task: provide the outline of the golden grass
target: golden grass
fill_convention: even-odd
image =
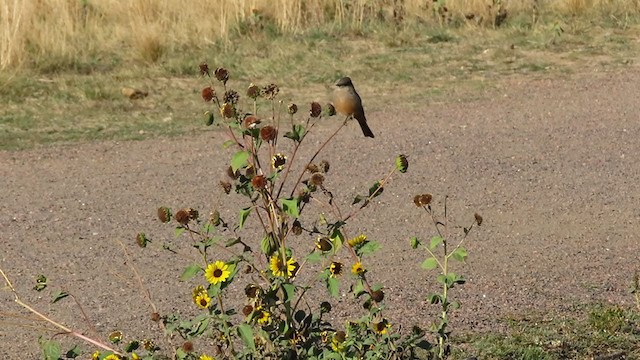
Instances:
[[[469,24],[473,26],[494,26],[494,18],[500,9],[507,10],[510,19],[521,16],[534,18],[537,13],[551,13],[555,16],[594,16],[622,18],[637,15],[640,11],[640,0],[453,0],[436,2],[417,0],[215,0],[0,0],[0,70],[21,67],[55,70],[67,68],[76,69],[78,62],[99,62],[116,55],[121,61],[157,62],[168,52],[205,47],[218,40],[226,38],[234,29],[243,26],[259,31],[265,23],[274,24],[278,32],[298,33],[321,26],[357,30],[373,23],[416,23],[433,26]],[[474,20],[467,20],[472,14]]]

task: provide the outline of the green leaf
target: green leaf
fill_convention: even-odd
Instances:
[[[465,262],[466,258],[467,258],[468,254],[465,248],[461,246],[460,246],[451,253],[450,256],[454,258],[456,260],[461,262]]]
[[[454,309],[459,309],[461,305],[460,304],[458,301],[452,301],[449,306],[450,308],[456,310]]]
[[[288,132],[283,137],[288,138],[293,140],[296,142],[300,142],[303,137],[304,136],[306,131],[303,125],[299,124],[294,124],[292,128],[292,131]]]
[[[427,298],[427,301],[431,304],[437,304],[442,302],[442,298],[441,295],[437,294],[429,294]]]
[[[376,251],[380,248],[380,244],[378,242],[374,241],[367,241],[366,243],[359,248],[357,252],[361,256],[367,255],[371,254]]]
[[[130,342],[124,347],[124,351],[127,352],[131,352],[137,350],[139,347],[139,342],[135,340],[134,340]]]
[[[328,277],[327,282],[327,288],[331,296],[338,298],[339,296],[339,281],[334,277]]]
[[[205,119],[206,117],[205,123],[208,127],[209,126],[213,125],[214,121],[214,117],[213,112],[210,111],[206,111],[205,114]]]
[[[382,194],[382,193],[384,189],[382,184],[380,181],[376,181],[369,189],[369,197],[374,198]]]
[[[253,333],[251,326],[248,324],[241,324],[237,326],[238,332],[238,333],[240,337],[244,342],[247,347],[253,352],[257,351],[256,350]]]
[[[444,242],[443,238],[439,236],[435,236],[431,238],[429,248],[431,250],[433,250],[441,244]]]
[[[180,278],[181,281],[186,281],[194,277],[195,276],[202,270],[200,266],[196,264],[192,264],[185,268],[185,269],[181,275]]]
[[[247,151],[242,150],[237,152],[232,156],[231,165],[232,171],[234,172],[238,170],[247,166],[250,153]]]
[[[236,144],[236,141],[232,140],[225,140],[227,141],[223,142],[222,147],[226,149],[227,148],[231,146]]]
[[[367,197],[360,195],[356,195],[353,200],[352,205],[356,204],[366,199],[367,199]]]
[[[240,215],[239,228],[242,229],[246,220],[250,213],[252,209],[252,207],[248,207],[240,210]]]
[[[292,284],[288,284],[286,283],[282,285],[282,287],[285,293],[286,297],[285,302],[291,302],[292,300],[295,296],[295,286]]]
[[[76,345],[75,345],[65,353],[66,358],[74,359],[81,355],[82,352],[80,348]]]
[[[69,296],[69,294],[63,291],[57,291],[59,292],[55,293],[53,297],[51,302],[54,303],[58,302],[60,300]]]
[[[434,257],[430,257],[430,258],[425,259],[421,265],[421,268],[426,270],[430,270],[434,269],[438,267],[438,262]]]
[[[239,237],[234,237],[236,238],[231,238],[226,241],[224,246],[226,247],[230,247],[235,245],[241,242],[241,238]]]
[[[367,292],[364,288],[364,285],[361,279],[358,279],[355,284],[352,288],[351,291],[353,294],[355,298],[357,298],[364,294],[368,293]]]
[[[175,232],[175,237],[178,238],[185,230],[185,228],[181,226],[177,226],[179,227],[176,227]]]
[[[410,238],[410,244],[412,248],[412,249],[416,249],[419,245],[420,243],[418,239],[414,236],[415,237]]]
[[[284,211],[290,216],[297,219],[300,216],[299,211],[298,202],[298,198],[292,198],[290,199],[283,199],[281,200],[283,208]]]
[[[323,256],[321,252],[319,251],[315,251],[306,256],[306,260],[310,262],[319,262],[322,260]]]
[[[55,341],[51,340],[44,340],[41,336],[39,339],[40,346],[43,352],[44,360],[59,360],[61,357],[61,348],[59,343]]]

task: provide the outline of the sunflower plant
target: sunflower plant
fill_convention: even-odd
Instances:
[[[427,271],[436,270],[440,273],[435,277],[441,287],[439,292],[430,293],[427,297],[427,301],[440,306],[440,316],[430,329],[436,340],[431,352],[437,359],[444,359],[448,357],[451,351],[449,342],[450,334],[448,327],[449,318],[451,311],[460,307],[460,303],[452,299],[450,291],[457,285],[465,284],[465,278],[451,270],[451,261],[465,262],[468,256],[468,252],[464,246],[465,241],[473,228],[482,224],[483,220],[482,216],[476,213],[472,222],[469,226],[463,228],[463,233],[457,243],[451,233],[447,213],[447,196],[444,200],[444,211],[441,219],[432,207],[432,195],[427,193],[416,195],[413,200],[415,205],[423,210],[435,229],[437,234],[432,237],[428,243],[420,240],[415,236],[410,239],[412,249],[422,248],[428,255],[420,266]]]
[[[331,175],[329,161],[316,161],[322,151],[351,118],[346,118],[309,159],[301,159],[299,150],[318,122],[336,115],[333,106],[312,102],[303,113],[295,103],[285,104],[278,99],[279,87],[273,84],[265,86],[249,85],[244,95],[228,86],[229,72],[221,67],[211,72],[206,64],[201,64],[200,73],[209,82],[200,95],[212,108],[205,113],[206,125],[222,127],[229,137],[223,145],[229,152],[230,158],[226,173],[219,183],[224,194],[243,197],[246,205],[239,208],[237,219],[222,219],[219,209],[213,209],[207,218],[189,207],[174,212],[168,207],[158,208],[158,217],[162,222],[176,224],[176,236],[189,238],[200,260],[185,267],[180,279],[194,283],[191,297],[195,307],[203,312],[196,317],[188,320],[175,315],[159,315],[158,320],[167,331],[189,342],[200,339],[221,358],[305,358],[332,359],[385,357],[410,358],[417,346],[427,347],[423,332],[416,328],[410,335],[401,337],[391,321],[384,316],[384,286],[371,282],[366,259],[381,246],[363,233],[348,237],[348,222],[372,204],[371,200],[381,195],[395,174],[406,172],[408,166],[407,157],[400,155],[387,173],[354,199],[349,209],[341,209],[324,181]],[[325,319],[331,308],[331,297],[339,297],[341,283],[348,283],[352,297],[363,304],[365,315],[342,324],[333,324]],[[307,295],[316,278],[322,284],[329,296],[314,303]],[[241,304],[228,289],[233,282],[235,288],[244,289],[244,300]],[[179,358],[189,358],[197,351],[188,352],[181,348],[175,351]],[[141,232],[136,240],[144,248],[150,241]],[[260,229],[260,237],[247,230],[249,224]],[[162,246],[171,252],[178,252],[174,245]]]

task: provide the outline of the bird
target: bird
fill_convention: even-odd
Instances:
[[[361,99],[354,87],[351,78],[347,77],[343,77],[335,83],[336,89],[334,90],[333,97],[334,107],[338,113],[355,118],[359,124],[365,137],[374,138],[374,135],[367,123]]]

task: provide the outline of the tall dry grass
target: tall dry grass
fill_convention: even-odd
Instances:
[[[166,52],[202,46],[227,36],[238,23],[252,26],[257,21],[268,20],[284,33],[300,32],[319,26],[333,25],[337,27],[360,28],[370,22],[403,22],[418,21],[422,24],[439,26],[443,23],[434,10],[433,0],[0,0],[0,69],[10,69],[22,66],[37,67],[49,62],[71,67],[79,59],[90,61],[116,54],[125,60],[158,61]],[[500,6],[508,11],[510,17],[519,14],[546,10],[561,15],[627,14],[636,15],[640,12],[640,0],[439,0],[447,7],[447,17],[462,19],[471,14],[477,19],[491,19]]]

